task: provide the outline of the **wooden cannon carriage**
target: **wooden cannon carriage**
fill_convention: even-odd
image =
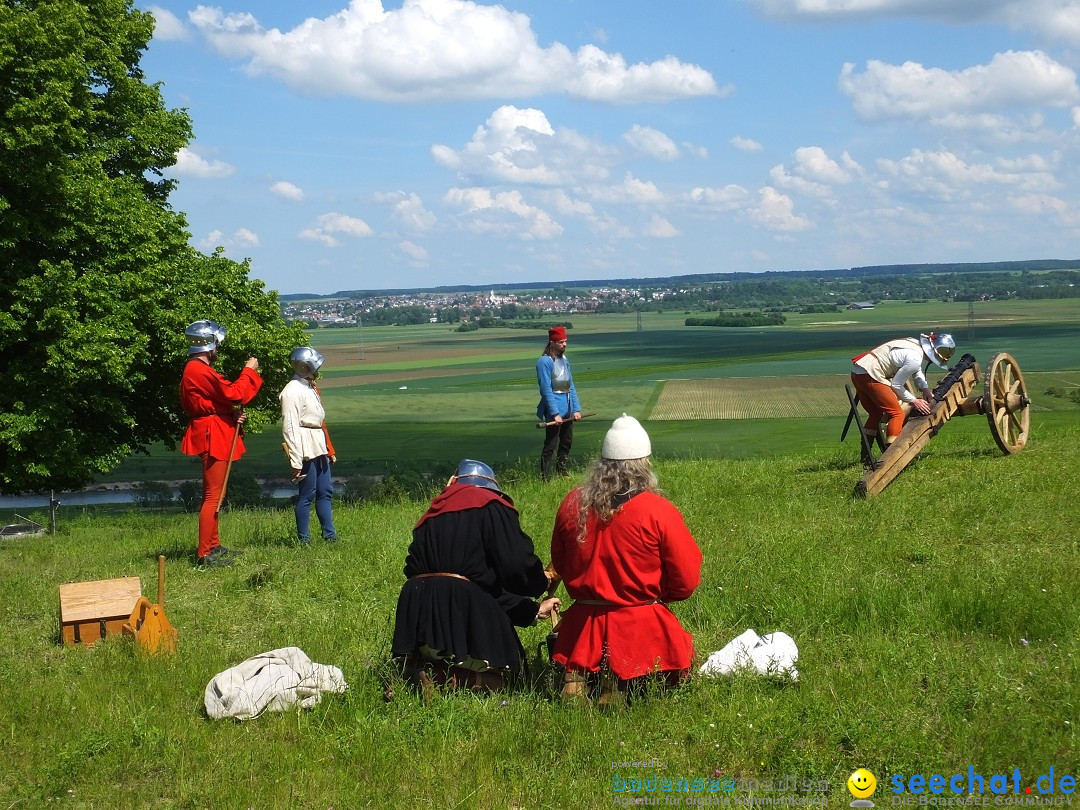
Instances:
[[[844,435],[854,418],[867,455],[873,461],[864,476],[856,485],[854,494],[859,497],[871,497],[882,492],[919,453],[948,420],[955,416],[984,414],[987,418],[992,436],[1004,454],[1018,453],[1026,445],[1029,433],[1031,403],[1020,367],[1012,355],[1002,352],[992,356],[987,366],[983,394],[971,394],[980,381],[978,364],[972,355],[964,354],[933,391],[935,401],[929,415],[922,417],[907,405],[908,415],[901,433],[888,447],[879,432],[877,443],[884,450],[875,461],[869,438],[864,434],[857,408],[858,400],[850,386],[846,386],[851,407]]]

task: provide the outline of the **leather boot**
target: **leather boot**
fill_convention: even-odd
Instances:
[[[560,699],[565,703],[589,703],[587,681],[586,676],[582,673],[567,671],[564,676],[562,689],[560,695]]]
[[[860,443],[860,459],[862,464],[867,467],[873,469],[876,465],[869,447],[875,439],[868,435],[864,435],[863,439]]]
[[[600,691],[597,701],[598,708],[605,710],[614,710],[626,707],[626,693],[620,689],[618,680],[610,670],[606,667],[601,670]]]

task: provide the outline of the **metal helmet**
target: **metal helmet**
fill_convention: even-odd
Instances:
[[[502,493],[491,467],[483,462],[471,459],[463,459],[459,464],[453,478],[453,482],[469,484],[490,489]]]
[[[224,341],[226,334],[226,328],[216,322],[204,319],[192,323],[186,328],[185,333],[189,344],[188,351],[189,355],[210,352],[216,349]]]
[[[302,378],[313,379],[325,361],[323,356],[308,345],[294,349],[290,356],[290,363],[295,373]]]
[[[954,339],[950,334],[932,332],[928,335],[920,334],[920,343],[925,354],[930,361],[941,368],[948,369],[948,361],[954,353],[956,346]]]

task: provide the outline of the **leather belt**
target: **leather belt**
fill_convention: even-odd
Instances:
[[[445,572],[432,572],[414,575],[408,579],[423,579],[437,577],[445,577],[458,579],[468,582],[472,582],[466,577],[460,574]]]

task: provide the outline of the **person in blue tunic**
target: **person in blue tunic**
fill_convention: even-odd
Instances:
[[[581,409],[571,372],[569,360],[565,355],[567,343],[566,327],[556,326],[548,330],[548,344],[535,365],[540,394],[540,399],[537,409],[537,418],[547,424],[540,464],[541,475],[545,481],[551,479],[553,470],[562,476],[568,475],[567,463],[573,440],[573,423],[581,418]]]

